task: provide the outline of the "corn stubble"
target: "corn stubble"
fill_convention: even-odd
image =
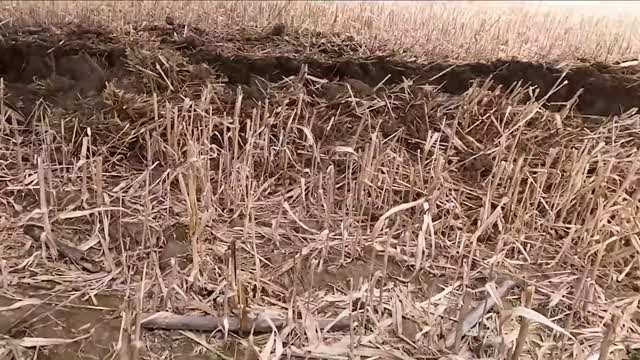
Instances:
[[[237,358],[237,350],[227,352],[230,343],[243,346],[245,358],[317,357],[326,359],[369,358],[567,358],[587,359],[624,358],[640,341],[637,289],[640,250],[636,175],[640,163],[638,117],[634,110],[590,126],[573,109],[574,99],[554,114],[526,94],[536,90],[523,86],[489,91],[491,83],[477,83],[459,97],[410,82],[380,85],[361,98],[347,82],[338,100],[320,96],[327,81],[304,72],[278,82],[262,81],[260,100],[233,85],[213,68],[202,82],[197,67],[172,49],[129,47],[126,68],[139,87],[135,91],[114,80],[100,95],[105,110],[88,118],[40,104],[25,124],[0,98],[2,177],[7,194],[37,186],[40,200],[30,212],[4,194],[8,215],[1,218],[6,241],[0,247],[0,274],[3,291],[19,298],[17,288],[54,283],[69,297],[115,292],[123,296],[121,333],[114,343],[121,359],[139,358],[152,347],[142,330],[145,314],[161,311],[217,316],[222,324],[211,337],[180,332],[201,350],[225,358]],[[167,241],[161,233],[177,222],[185,226],[183,244],[189,247],[190,266],[161,265],[157,254]],[[285,17],[300,8],[339,8],[276,2],[272,5],[205,5],[189,3],[184,12],[205,6],[229,10],[267,8]],[[101,272],[92,273],[56,254],[57,241],[71,244],[101,265]],[[26,237],[14,236],[26,222],[36,221],[43,229],[32,239],[42,251],[24,255]],[[116,12],[113,2],[98,8],[88,2],[73,15],[82,19]],[[336,31],[356,15],[354,9],[333,15]],[[65,191],[78,194],[77,201],[64,208],[57,196]],[[26,339],[7,341],[7,355],[13,347],[32,348]],[[264,334],[252,333],[251,325],[261,315]],[[170,26],[186,17],[177,11]],[[407,108],[418,109],[408,124]],[[131,31],[120,34],[142,43]],[[140,12],[149,4],[130,3]],[[580,43],[586,53],[596,45]]]

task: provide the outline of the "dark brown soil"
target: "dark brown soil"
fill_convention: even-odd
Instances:
[[[374,87],[384,81],[385,85],[397,84],[409,78],[416,84],[428,84],[438,86],[445,92],[456,95],[462,94],[472,86],[474,80],[484,80],[491,77],[496,85],[501,85],[505,89],[519,82],[536,86],[540,89],[538,99],[545,97],[551,91],[562,75],[562,70],[542,64],[517,61],[497,61],[490,63],[473,63],[458,65],[452,68],[453,64],[443,63],[422,64],[402,62],[384,58],[355,60],[349,59],[332,62],[328,62],[312,58],[300,59],[287,56],[264,57],[245,55],[225,55],[203,48],[189,54],[191,61],[208,63],[223,72],[231,82],[247,83],[252,75],[257,75],[273,81],[298,74],[303,64],[307,65],[310,74],[317,77],[331,79],[357,79]],[[619,114],[640,105],[640,86],[635,79],[617,72],[612,68],[584,66],[569,70],[564,79],[569,83],[549,97],[548,102],[568,102],[580,89],[584,89],[577,105],[577,110],[583,114],[604,116]]]
[[[31,337],[73,339],[86,335],[90,336],[69,344],[45,347],[39,355],[39,358],[54,360],[73,359],[105,359],[118,356],[113,346],[118,343],[121,332],[121,319],[120,315],[122,300],[120,296],[94,296],[96,303],[92,303],[86,300],[74,300],[69,302],[63,307],[56,307],[57,304],[68,300],[69,296],[50,296],[49,291],[30,288],[23,288],[21,293],[30,298],[36,298],[44,303],[25,306],[21,308],[0,313],[0,334],[16,338]],[[157,340],[171,350],[173,359],[209,359],[207,355],[195,354],[193,343],[183,338],[174,340],[175,334],[158,332],[149,332],[144,334],[145,338]],[[10,298],[0,294],[0,307],[8,306],[16,303],[17,299]],[[147,349],[142,348],[141,352],[143,356],[147,354]]]
[[[145,133],[151,126],[145,123],[154,107],[148,98],[162,91],[167,97],[178,91],[170,86],[158,86],[160,76],[150,76],[131,65],[131,52],[163,49],[180,59],[167,65],[157,61],[152,68],[160,68],[175,86],[194,86],[193,98],[200,97],[201,87],[216,75],[224,80],[229,97],[216,99],[228,114],[233,113],[236,85],[240,85],[246,99],[254,103],[268,99],[269,88],[284,78],[298,75],[305,64],[309,75],[329,81],[311,89],[310,93],[332,104],[350,96],[368,98],[385,95],[386,89],[409,80],[415,85],[428,84],[441,88],[421,97],[380,107],[374,115],[390,120],[382,123],[381,132],[386,138],[404,127],[410,138],[422,140],[427,132],[440,126],[424,120],[432,96],[462,95],[477,81],[493,80],[494,85],[507,89],[519,82],[539,87],[538,99],[544,97],[560,79],[562,71],[555,66],[511,60],[453,65],[446,62],[418,63],[387,56],[362,55],[354,39],[336,36],[338,43],[315,39],[302,43],[300,35],[276,26],[258,35],[240,35],[234,38],[218,36],[196,28],[184,37],[178,20],[168,17],[165,25],[157,25],[139,30],[146,33],[137,40],[124,40],[106,30],[81,27],[7,29],[0,33],[0,76],[4,79],[6,102],[27,119],[42,99],[79,119],[80,112],[89,113],[79,127],[81,132],[90,127],[97,151],[115,152],[113,161],[127,163],[129,171],[146,160],[149,151],[143,144],[144,135],[163,137],[168,134]],[[49,352],[44,358],[64,359],[86,353],[103,358],[112,354],[120,329],[118,300],[104,298],[107,310],[79,307],[74,311],[43,306],[31,314],[25,309],[0,313],[0,332],[16,337],[29,336],[72,338],[82,334],[88,322],[97,331],[85,341]],[[583,114],[608,116],[619,114],[640,105],[640,88],[632,68],[621,70],[606,64],[585,64],[570,69],[565,78],[569,83],[549,97],[547,103],[566,102],[583,89],[576,109]],[[344,144],[357,133],[359,124],[347,109],[329,130],[320,118],[336,115],[325,109],[323,103],[316,106],[318,120],[310,129],[320,150],[323,144]],[[369,269],[364,263],[354,262],[340,268],[315,274],[313,285],[345,287],[348,279],[367,276]],[[166,235],[159,254],[160,270],[166,271],[174,259],[180,269],[189,259],[189,243],[175,232],[173,237]],[[460,168],[476,184],[496,167],[492,158],[470,154],[459,156],[473,159]],[[497,130],[476,128],[466,134],[467,138],[482,139],[488,143],[498,136]],[[49,312],[40,323],[22,327],[18,321]],[[108,124],[99,123],[101,111],[116,113],[118,121]],[[174,357],[191,350],[192,346],[178,344],[171,350]],[[301,169],[316,166],[301,153],[294,161],[300,161]],[[390,273],[397,276],[406,275],[406,269],[390,266]],[[16,299],[0,297],[0,307],[14,304]],[[171,343],[171,335],[155,333],[161,341]],[[32,200],[24,209],[32,212],[40,203]],[[27,297],[43,297],[29,288],[23,295]],[[285,50],[297,47],[302,55],[296,56]],[[223,205],[223,212],[236,212],[232,205]],[[131,242],[143,236],[131,230]],[[313,282],[302,276],[303,289]],[[266,161],[259,166],[270,172],[270,164]],[[119,82],[118,90],[108,87],[110,82]],[[108,144],[117,142],[122,149],[113,149]],[[416,194],[407,194],[407,201],[414,201]],[[342,164],[338,158],[334,163],[339,172]],[[113,238],[121,237],[124,230],[114,232]],[[100,136],[101,131],[109,127],[108,136]],[[371,219],[380,218],[375,213],[376,209],[369,214]],[[145,249],[144,256],[158,249]],[[61,154],[71,159],[77,154]],[[72,128],[65,136],[75,135]],[[446,121],[450,120],[445,113],[441,118]],[[470,140],[467,148],[475,149]],[[557,138],[550,134],[549,142]]]
[[[44,98],[51,101],[61,101],[69,105],[75,102],[74,97],[93,97],[103,90],[107,81],[123,66],[126,53],[125,47],[116,43],[113,36],[100,29],[91,29],[83,27],[74,27],[55,32],[51,29],[36,28],[28,29],[28,34],[24,34],[24,30],[14,29],[8,30],[2,34],[4,40],[0,45],[0,74],[3,78],[7,88],[10,103],[27,117],[31,112],[39,98]]]
[[[512,60],[502,60],[486,63],[453,64],[444,62],[422,63],[408,62],[386,57],[334,56],[322,57],[282,55],[259,55],[228,51],[213,43],[220,40],[200,29],[184,37],[167,38],[167,28],[157,26],[146,29],[163,43],[180,51],[194,64],[206,64],[225,75],[230,83],[249,85],[255,75],[273,82],[299,74],[302,65],[307,65],[309,74],[330,80],[358,80],[373,87],[383,82],[385,86],[401,83],[406,79],[413,80],[414,84],[427,84],[440,86],[442,91],[458,96],[468,90],[476,80],[482,81],[490,78],[505,89],[519,82],[537,86],[540,90],[537,97],[541,98],[549,93],[562,75],[561,69],[549,65]],[[13,30],[3,34],[5,40],[0,47],[0,75],[9,83],[29,84],[36,80],[49,79],[55,92],[68,91],[90,96],[103,89],[105,82],[122,70],[127,47],[104,29],[70,28],[54,34],[48,29],[30,29],[26,38],[23,31]],[[619,69],[603,63],[581,65],[570,69],[564,78],[568,83],[549,97],[547,103],[561,103],[570,100],[579,89],[584,89],[576,108],[582,114],[606,116],[619,114],[640,105],[640,86],[632,69]],[[34,96],[15,86],[13,93],[25,97]],[[246,39],[249,44],[256,39]],[[256,43],[265,39],[262,35]]]

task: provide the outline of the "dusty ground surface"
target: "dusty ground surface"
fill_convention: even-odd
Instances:
[[[538,323],[524,349],[528,358],[548,358],[569,352],[576,358],[587,358],[599,350],[605,325],[613,313],[623,314],[612,352],[619,359],[630,355],[640,342],[637,317],[638,265],[636,158],[638,118],[630,110],[640,104],[638,69],[602,64],[577,64],[568,68],[515,61],[463,64],[412,62],[392,54],[375,54],[348,36],[299,33],[227,34],[163,24],[118,33],[76,25],[44,28],[3,28],[0,45],[1,104],[0,243],[0,327],[7,357],[50,359],[111,359],[141,343],[140,356],[164,359],[281,356],[341,359],[351,354],[389,358],[438,358],[452,352],[447,336],[455,331],[463,290],[472,290],[471,308],[489,296],[486,290],[514,280],[499,313],[509,314],[526,286],[536,286],[532,308],[571,334],[566,337]],[[182,331],[142,330],[138,339],[131,314],[169,311],[179,314],[239,315],[244,305],[252,314],[273,314],[298,321],[279,332],[256,335]],[[518,331],[517,319],[495,315],[495,309],[484,317],[478,334],[468,330],[462,341],[463,356],[501,356],[512,350]],[[351,318],[353,328],[320,331],[319,320]],[[412,205],[384,216],[392,207],[422,200]],[[50,339],[75,340],[61,345]],[[362,334],[359,346],[351,341]]]

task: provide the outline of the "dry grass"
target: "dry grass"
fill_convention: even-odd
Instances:
[[[9,1],[3,3],[3,13],[20,23],[57,23],[63,20],[75,19],[86,24],[106,24],[118,27],[145,22],[161,22],[169,14],[191,25],[220,29],[260,28],[280,21],[297,28],[301,27],[326,32],[346,32],[360,37],[370,47],[383,47],[399,51],[408,51],[431,60],[453,59],[467,61],[483,61],[491,59],[516,57],[521,59],[541,61],[554,61],[581,58],[597,61],[607,61],[640,56],[639,17],[630,15],[637,7],[610,7],[587,7],[583,9],[513,4],[500,2],[392,2],[335,2],[271,1],[267,2],[249,1],[236,2],[164,1],[62,1],[38,2]]]
[[[406,46],[425,56],[481,60],[510,55],[531,59],[616,58],[639,50],[625,27],[580,25],[581,31],[566,31],[572,22],[604,24],[613,19],[519,14],[504,18],[495,10],[468,4],[423,4],[418,11],[384,5],[285,3],[161,3],[103,4],[51,2],[45,5],[26,2],[8,10],[14,27],[51,22],[65,35],[59,21],[70,15],[81,23],[107,22],[128,45],[127,63],[100,94],[79,99],[74,95],[55,103],[39,102],[32,114],[17,115],[4,83],[0,89],[0,199],[5,210],[0,216],[0,296],[11,301],[0,304],[0,316],[13,320],[0,344],[0,358],[21,359],[48,348],[69,346],[77,355],[88,348],[71,348],[95,333],[110,334],[87,313],[110,310],[117,320],[112,347],[102,358],[167,358],[185,349],[170,348],[164,333],[140,331],[146,313],[165,311],[232,318],[213,334],[183,331],[176,335],[197,345],[189,350],[221,357],[273,359],[285,357],[330,359],[367,358],[421,359],[432,358],[522,358],[627,358],[639,348],[638,300],[640,226],[638,222],[639,116],[633,111],[607,119],[581,116],[568,103],[562,111],[550,113],[544,100],[530,100],[528,86],[493,91],[490,82],[476,84],[462,95],[451,95],[431,86],[405,83],[384,84],[374,96],[359,96],[352,82],[340,102],[328,100],[319,89],[328,81],[303,72],[277,82],[260,82],[266,93],[261,97],[226,84],[228,79],[213,66],[205,78],[187,56],[130,23],[163,20],[168,12],[184,21],[225,33],[224,27],[262,27],[276,21],[328,31],[354,32],[362,36],[371,52]],[[236,334],[246,318],[265,316],[261,334]],[[75,332],[46,333],[58,323],[80,323]],[[263,44],[243,44],[242,51],[263,53]],[[242,356],[227,348],[234,343],[244,351]],[[115,294],[118,300],[109,304],[104,295]],[[38,81],[32,91],[52,85]],[[340,46],[318,35],[329,46]]]

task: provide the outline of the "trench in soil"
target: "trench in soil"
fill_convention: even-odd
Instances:
[[[298,58],[290,56],[261,56],[236,53],[224,53],[202,43],[184,47],[184,41],[162,41],[163,45],[179,50],[193,64],[205,64],[224,74],[231,84],[249,84],[253,75],[272,81],[278,81],[285,77],[297,75],[303,65],[307,65],[309,75],[330,80],[357,79],[373,87],[384,81],[384,85],[393,85],[408,79],[413,80],[414,84],[427,84],[441,87],[441,91],[456,95],[462,94],[470,88],[475,80],[492,79],[494,84],[507,88],[519,82],[536,86],[540,89],[538,99],[549,93],[562,75],[562,71],[555,67],[537,63],[501,60],[488,63],[468,63],[454,66],[444,62],[422,63],[406,62],[387,58],[322,60],[315,58]],[[28,84],[37,79],[49,79],[57,84],[58,94],[70,90],[80,91],[90,95],[102,89],[105,81],[123,71],[126,48],[107,34],[86,32],[76,33],[74,39],[61,43],[43,33],[28,39],[16,37],[0,46],[0,74],[8,83]],[[579,90],[583,89],[575,109],[582,114],[605,116],[620,114],[640,105],[640,83],[626,72],[605,64],[578,65],[569,70],[564,78],[568,82],[548,98],[547,103],[561,103],[569,101]],[[23,87],[16,86],[12,92],[27,98],[37,96]]]

